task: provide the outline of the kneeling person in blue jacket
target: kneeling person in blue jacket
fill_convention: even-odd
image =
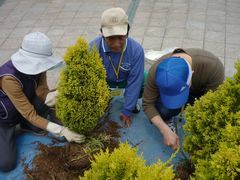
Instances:
[[[132,113],[139,112],[139,108],[137,103],[143,83],[144,73],[144,53],[143,49],[139,43],[128,37],[129,28],[128,17],[123,9],[119,8],[110,8],[103,12],[101,20],[101,31],[102,35],[94,39],[90,44],[91,48],[96,44],[100,54],[104,66],[106,70],[107,76],[107,81],[110,88],[116,88],[112,92],[113,96],[116,95],[120,95],[119,92],[121,92],[120,88],[125,88],[124,96],[125,100],[123,108],[120,114],[120,118],[124,123],[125,125],[129,127],[131,123],[131,117]]]

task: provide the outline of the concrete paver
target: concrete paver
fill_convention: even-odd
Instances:
[[[142,44],[145,50],[160,50],[175,46],[186,48],[191,47],[203,48],[209,50],[218,56],[224,64],[225,68],[226,76],[231,76],[234,72],[233,64],[236,59],[240,58],[240,0],[142,0],[71,0],[24,0],[20,1],[16,0],[5,0],[0,7],[0,64],[9,59],[12,53],[18,49],[25,34],[36,31],[40,31],[47,34],[53,42],[54,51],[63,56],[67,47],[73,44],[80,35],[84,36],[89,41],[99,34],[101,13],[107,8],[121,6],[126,12],[131,13],[132,21],[130,35],[132,37]],[[55,80],[57,75],[57,71],[49,73],[49,79],[50,87],[56,84]],[[134,8],[136,8],[135,17],[134,14]]]

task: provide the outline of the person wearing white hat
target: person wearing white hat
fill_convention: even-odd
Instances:
[[[48,115],[44,111],[49,109],[44,103],[49,91],[46,79],[46,71],[54,68],[58,66],[62,63],[62,59],[52,55],[52,46],[51,42],[47,36],[40,32],[33,32],[25,36],[21,45],[21,48],[10,57],[12,58],[0,67],[0,147],[0,171],[11,171],[16,165],[16,158],[15,129],[16,125],[20,123],[25,128],[38,131],[39,128],[47,131],[56,136],[65,137],[69,142],[73,141],[79,143],[83,142],[85,140],[85,136],[76,133],[69,130],[68,128],[54,122],[50,122],[45,116]]]
[[[128,17],[123,8],[111,8],[104,11],[101,18],[101,35],[96,38],[90,42],[90,46],[93,47],[95,43],[99,52],[104,66],[106,70],[107,76],[107,81],[110,88],[115,88],[112,91],[112,96],[116,96],[121,95],[121,91],[125,88],[124,97],[125,101],[122,110],[120,114],[120,118],[126,126],[130,126],[132,113],[136,113],[139,112],[140,108],[138,104],[138,99],[141,94],[140,91],[143,90],[144,68],[144,52],[142,46],[131,38],[128,35],[130,27],[128,21]]]

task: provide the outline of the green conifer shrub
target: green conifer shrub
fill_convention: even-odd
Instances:
[[[235,126],[227,125],[227,126],[223,131],[222,136],[223,134],[223,142],[220,143],[219,148],[216,152],[217,153],[212,154],[210,158],[206,160],[199,160],[196,167],[196,171],[195,174],[197,179],[223,179],[221,180],[229,179],[240,178],[240,126]],[[240,116],[238,121],[240,122]]]
[[[103,180],[109,179],[114,180],[120,180],[124,179],[133,180],[159,180],[164,179],[168,180],[173,179],[175,175],[174,175],[172,166],[167,166],[166,164],[159,162],[155,164],[148,166],[145,165],[145,161],[142,157],[137,154],[137,148],[131,148],[129,144],[125,143],[124,144],[120,144],[119,148],[116,149],[110,154],[108,150],[105,152],[101,151],[99,154],[95,155],[95,159],[91,165],[91,169],[84,172],[84,177],[80,177],[80,179],[85,180],[90,180],[94,179]]]
[[[214,92],[209,92],[205,95],[195,102],[193,106],[188,105],[186,109],[186,123],[184,126],[185,133],[184,148],[190,155],[191,160],[193,161],[196,169],[195,174],[198,179],[232,179],[240,177],[240,61],[237,61],[235,65],[237,72],[234,76],[234,78],[229,78]]]
[[[56,114],[61,121],[68,127],[72,130],[79,133],[85,133],[92,130],[96,126],[98,122],[100,117],[102,117],[109,102],[110,97],[110,93],[106,81],[106,73],[102,63],[102,60],[95,46],[91,51],[87,42],[81,37],[77,41],[75,45],[69,47],[64,57],[66,65],[65,69],[61,72],[60,77],[60,81],[58,85],[58,95],[56,105]]]

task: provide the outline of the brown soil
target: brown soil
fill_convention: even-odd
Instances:
[[[88,135],[89,138],[85,144],[68,143],[63,146],[48,146],[43,144],[39,144],[39,149],[40,153],[35,157],[32,163],[34,168],[30,169],[28,165],[25,166],[24,171],[27,179],[32,179],[36,180],[39,179],[50,180],[79,179],[79,176],[83,175],[84,171],[90,168],[90,162],[93,158],[93,154],[99,152],[100,148],[104,149],[108,148],[111,152],[115,147],[118,147],[118,139],[119,135],[118,130],[120,127],[114,121],[107,120],[98,125],[93,132]],[[56,144],[55,140],[52,144]]]
[[[177,165],[176,170],[176,177],[177,175],[176,179],[186,180],[190,179],[190,176],[193,175],[193,174],[195,170],[193,163],[189,160],[184,160],[179,164]]]

